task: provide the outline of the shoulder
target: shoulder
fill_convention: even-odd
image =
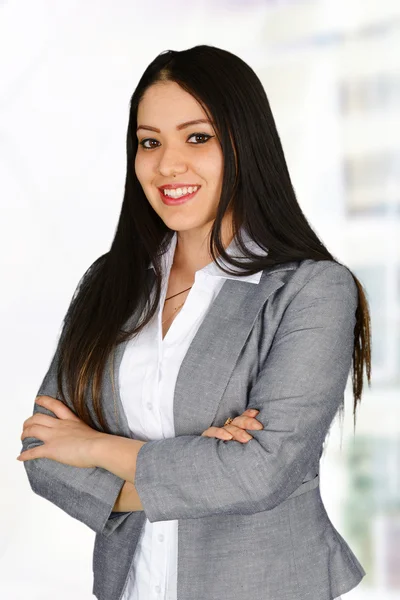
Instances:
[[[310,259],[297,262],[298,266],[296,270],[298,283],[302,286],[308,284],[312,285],[324,283],[327,284],[332,284],[339,283],[348,287],[354,291],[357,287],[352,273],[349,268],[342,264],[333,260],[324,260],[318,261]]]
[[[331,260],[316,261],[308,259],[300,262],[297,271],[296,291],[293,298],[294,303],[298,300],[299,305],[306,303],[316,302],[326,310],[331,306],[333,315],[335,310],[348,311],[353,313],[358,303],[358,290],[356,282],[352,273],[349,268],[338,262]]]
[[[268,280],[268,272],[275,273],[282,281],[284,285],[279,289],[276,300],[286,306],[293,303],[295,305],[320,299],[327,301],[346,298],[349,306],[352,311],[358,302],[358,290],[356,282],[352,273],[348,267],[333,260],[320,260],[307,259],[300,261],[293,261],[265,270]]]

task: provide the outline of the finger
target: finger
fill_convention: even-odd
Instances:
[[[231,424],[233,424],[244,429],[263,429],[263,424],[254,417],[242,415],[240,415],[233,420]]]
[[[243,415],[248,415],[252,417],[256,417],[259,412],[259,410],[257,409],[246,409],[246,411],[244,411]]]
[[[45,448],[45,445],[41,445],[23,452],[17,457],[17,460],[23,462],[37,458],[44,458],[45,456],[45,450],[42,450],[42,448]]]
[[[224,439],[228,440],[232,439],[232,435],[227,431],[223,428],[217,427],[210,427],[204,432],[200,435],[207,437],[217,437],[220,439]]]
[[[41,425],[35,424],[29,426],[25,428],[20,437],[21,441],[28,437],[33,437],[45,442],[48,438],[48,434],[50,433],[52,428]]]
[[[256,417],[247,416],[244,414],[248,411],[244,411],[246,412],[236,417],[231,421],[230,425],[234,425],[243,429],[263,429],[263,425],[258,421]]]
[[[23,429],[34,424],[41,424],[50,427],[56,426],[59,420],[55,417],[41,413],[36,413],[23,422]]]
[[[217,438],[227,440],[231,440],[233,436],[226,429],[218,427],[210,427],[201,434],[202,435],[200,436]]]
[[[74,412],[67,407],[64,403],[57,399],[49,396],[39,396],[35,398],[35,403],[36,403],[52,411],[57,417],[61,419],[80,420]]]
[[[241,442],[246,442],[251,440],[249,439],[253,439],[251,435],[243,429],[230,423],[229,425],[224,426],[224,429],[228,430],[232,435],[234,439]]]

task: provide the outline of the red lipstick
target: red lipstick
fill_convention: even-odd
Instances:
[[[195,196],[199,190],[201,186],[197,186],[198,189],[194,192],[186,194],[186,195],[175,198],[170,197],[165,195],[162,190],[165,188],[168,189],[174,189],[180,187],[191,187],[187,184],[167,184],[158,188],[162,200],[164,204],[169,205],[179,205],[184,203],[188,201]]]
[[[158,189],[175,189],[181,187],[201,187],[200,185],[191,183],[179,183],[174,182],[174,183],[162,185],[163,186],[158,186]]]

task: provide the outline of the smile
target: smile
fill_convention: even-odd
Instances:
[[[186,194],[174,197],[168,196],[164,194],[164,191],[159,189],[159,192],[162,200],[164,204],[169,205],[179,205],[184,203],[193,198],[200,188],[202,186],[199,186],[199,187],[190,193],[186,193]]]

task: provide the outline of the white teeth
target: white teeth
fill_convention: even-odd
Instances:
[[[187,187],[172,189],[163,189],[164,195],[169,196],[174,198],[178,198],[178,197],[195,192],[198,188],[198,186],[191,186]]]

